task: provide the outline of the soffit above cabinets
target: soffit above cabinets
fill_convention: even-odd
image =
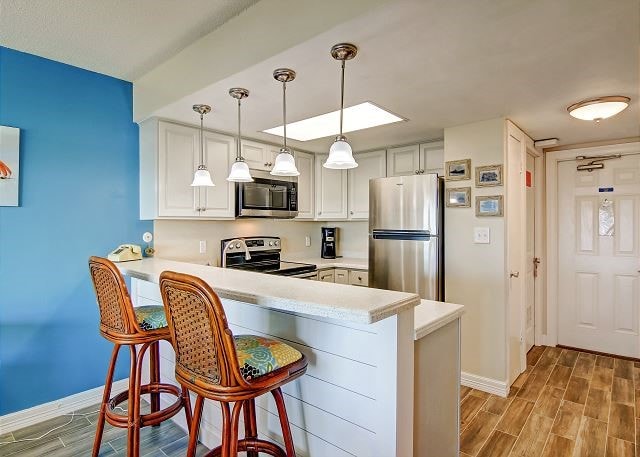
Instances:
[[[635,0],[609,2],[540,0],[533,3],[523,0],[512,2],[454,2],[442,0],[401,1],[385,2],[310,38],[201,88],[154,111],[155,115],[178,120],[189,120],[191,104],[206,99],[215,107],[207,127],[230,132],[234,130],[234,106],[226,95],[227,88],[241,85],[253,91],[243,113],[244,130],[247,136],[263,141],[278,142],[278,138],[260,131],[281,124],[281,87],[271,79],[271,72],[282,65],[295,69],[299,76],[287,87],[288,119],[292,122],[338,109],[340,101],[339,71],[329,53],[331,46],[342,39],[358,45],[358,57],[347,65],[345,106],[370,101],[404,117],[407,121],[350,133],[348,137],[354,151],[374,149],[389,144],[408,144],[430,138],[442,138],[444,128],[500,117],[509,118],[534,138],[559,137],[561,144],[640,136],[638,101],[640,84],[637,44],[640,40],[640,13]],[[573,101],[602,94],[614,93],[631,97],[631,106],[621,114],[596,126],[573,119],[565,111]],[[328,152],[332,137],[303,142],[291,140],[293,148],[317,152]]]

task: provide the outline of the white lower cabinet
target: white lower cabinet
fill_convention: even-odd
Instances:
[[[318,280],[324,282],[335,282],[335,278],[334,269],[329,269],[325,270],[320,270],[318,273]]]
[[[347,219],[348,215],[347,182],[347,170],[338,170],[325,168],[322,164],[326,161],[328,155],[324,154],[322,155],[317,155],[315,159],[315,184],[316,220],[336,220]]]
[[[386,176],[386,150],[382,150],[372,152],[357,154],[353,155],[358,164],[358,167],[348,170],[348,201],[349,213],[348,218],[352,220],[366,220],[369,216],[369,180]]]
[[[335,283],[344,284],[349,284],[349,271],[345,269],[340,269],[336,268],[335,270],[334,268],[334,281]]]
[[[314,197],[314,155],[300,152],[295,152],[296,167],[300,173],[298,177],[298,215],[295,219],[314,219],[314,208],[315,204]]]
[[[204,131],[204,163],[210,171],[215,187],[203,188],[191,187],[194,173],[200,161],[200,132],[198,128],[152,119],[140,124],[140,219],[175,218],[235,218],[235,202],[234,185],[226,180],[231,163],[235,156],[235,138],[208,131]]]
[[[317,280],[327,282],[368,287],[368,271],[363,270],[336,268],[319,269]]]

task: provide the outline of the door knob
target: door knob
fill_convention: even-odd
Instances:
[[[518,278],[519,276],[519,272],[511,272],[510,275],[511,278]]]

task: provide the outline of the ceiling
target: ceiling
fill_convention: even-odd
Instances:
[[[236,103],[227,94],[228,87],[247,87],[252,93],[243,103],[243,131],[247,136],[278,144],[280,138],[260,132],[281,124],[281,86],[270,76],[275,68],[285,66],[295,69],[299,77],[288,86],[288,118],[290,122],[335,110],[339,107],[339,64],[328,55],[331,45],[345,40],[359,45],[358,57],[347,63],[345,104],[349,106],[366,101],[374,102],[408,121],[351,133],[347,136],[356,151],[442,138],[444,128],[499,117],[508,117],[535,139],[557,137],[565,144],[640,136],[639,79],[640,8],[637,0],[475,0],[471,2],[444,0],[391,0],[360,15],[266,59],[255,62],[230,77],[211,81],[206,87],[152,113],[157,116],[197,124],[197,118],[190,106],[195,103],[210,103],[215,110],[204,120],[207,127],[229,132],[236,131]],[[0,0],[0,44],[120,78],[135,80],[254,4],[258,0],[110,0],[106,1],[62,0],[33,1]],[[566,106],[583,99],[603,95],[625,95],[632,98],[631,107],[619,115],[598,124],[575,120],[566,113]],[[293,147],[314,152],[327,152],[331,137],[305,142],[291,141]],[[291,4],[285,0],[268,4],[286,14]],[[235,50],[247,49],[250,43],[236,43]]]
[[[190,106],[195,103],[210,103],[215,110],[204,120],[208,127],[230,132],[236,131],[236,104],[227,93],[229,87],[247,87],[252,93],[243,103],[243,132],[249,137],[277,143],[281,139],[259,131],[282,124],[281,87],[271,76],[273,69],[284,65],[295,69],[299,76],[287,87],[289,122],[338,109],[339,105],[339,63],[330,58],[329,49],[336,42],[349,41],[359,45],[358,57],[347,63],[345,104],[349,106],[369,100],[405,118],[406,122],[351,133],[347,136],[356,151],[443,137],[443,128],[504,116],[512,120],[535,139],[557,137],[564,144],[640,136],[639,79],[640,10],[637,0],[617,0],[613,3],[593,0],[478,0],[471,2],[453,2],[449,0],[402,0],[392,2],[333,28],[311,39],[220,81],[212,81],[209,86],[155,112],[158,116],[196,124],[197,118]],[[625,95],[632,98],[632,105],[620,115],[597,124],[576,120],[567,114],[565,107],[580,100],[601,95]],[[304,142],[291,141],[293,147],[316,152],[327,152],[332,138]]]
[[[130,81],[150,70],[194,41],[218,27],[253,4],[258,0],[191,0],[185,1],[165,0],[1,0],[0,5],[0,45],[15,49]]]

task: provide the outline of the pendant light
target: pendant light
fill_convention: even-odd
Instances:
[[[291,149],[287,145],[287,138],[286,129],[287,125],[286,118],[286,83],[294,80],[296,76],[295,71],[285,68],[279,68],[274,71],[273,76],[277,81],[282,82],[283,92],[283,123],[284,127],[283,140],[283,146],[276,157],[275,164],[270,173],[271,175],[282,176],[296,176],[300,175],[295,164],[295,160]]]
[[[242,88],[231,88],[229,91],[229,95],[235,99],[237,99],[238,109],[238,126],[237,149],[236,158],[231,168],[227,181],[236,182],[250,182],[254,181],[250,173],[249,167],[242,156],[241,149],[242,145],[241,138],[241,100],[249,96],[249,90]]]
[[[340,117],[340,132],[331,146],[328,159],[323,165],[325,168],[336,169],[350,169],[359,166],[353,157],[352,149],[346,138],[342,133],[343,127],[344,95],[344,82],[345,62],[354,58],[357,53],[357,47],[349,43],[341,43],[334,45],[331,49],[331,54],[334,59],[341,61],[341,94]]]
[[[193,106],[193,110],[200,114],[200,159],[198,167],[194,175],[194,179],[190,186],[199,187],[211,187],[215,186],[211,179],[210,173],[204,163],[204,153],[203,130],[203,116],[211,111],[211,107],[209,105],[197,104]]]

